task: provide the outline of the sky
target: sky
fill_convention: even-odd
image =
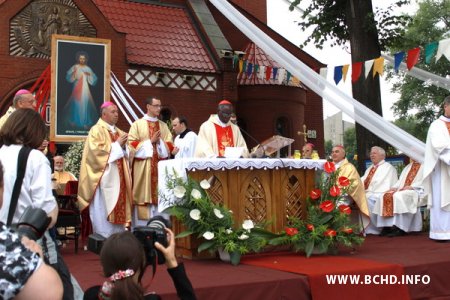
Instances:
[[[267,0],[268,25],[274,30],[296,45],[302,44],[310,32],[302,32],[299,27],[295,22],[300,19],[301,13],[297,10],[289,11],[289,0]],[[340,46],[331,47],[330,43],[325,44],[323,49],[318,49],[311,43],[302,49],[324,64],[329,68],[327,80],[333,83],[333,67],[347,64],[351,64],[351,56],[349,50],[347,51]],[[383,111],[383,117],[387,120],[394,120],[393,112],[391,109],[392,104],[399,99],[399,95],[391,92],[389,82],[386,81],[383,75],[380,80]],[[325,99],[324,104],[324,119],[340,111]],[[337,86],[351,95],[351,81],[347,79],[345,83],[342,80]],[[401,9],[406,13],[413,14],[417,9],[417,4],[412,0],[413,3]],[[395,1],[387,0],[372,0],[372,3],[376,3],[376,7],[385,7]],[[349,117],[344,115],[344,119],[348,121],[354,121]],[[300,7],[307,7],[303,3]]]

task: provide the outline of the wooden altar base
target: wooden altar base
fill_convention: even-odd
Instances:
[[[306,218],[306,199],[308,194],[314,187],[315,171],[310,169],[295,169],[279,168],[281,169],[255,170],[244,169],[238,170],[234,169],[228,170],[197,170],[187,174],[199,182],[207,178],[211,183],[211,187],[208,192],[213,202],[224,205],[233,212],[236,225],[241,224],[245,219],[250,219],[257,223],[270,222],[268,230],[272,232],[279,232],[285,228],[288,217],[294,216],[300,218]],[[199,254],[196,250],[199,244],[198,239],[191,237],[177,239],[177,254],[184,258],[211,257],[204,252]],[[176,220],[172,220],[175,234],[182,232],[185,228]]]

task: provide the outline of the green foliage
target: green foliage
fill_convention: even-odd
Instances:
[[[333,146],[333,144],[331,140],[326,140],[325,143],[325,153],[326,157],[330,157],[331,155],[332,150]]]
[[[168,189],[173,191],[173,195],[176,200],[172,200],[166,197],[163,201],[168,202],[169,207],[166,211],[181,221],[188,230],[177,235],[177,238],[184,237],[192,234],[204,241],[198,248],[198,252],[206,250],[214,252],[221,248],[230,254],[232,264],[238,264],[240,255],[250,252],[259,252],[267,243],[268,237],[273,237],[272,233],[268,232],[261,227],[256,226],[251,220],[245,220],[241,226],[235,226],[233,218],[233,213],[224,206],[212,202],[208,194],[207,190],[210,186],[208,181],[204,180],[200,183],[189,177],[186,181],[176,175],[172,176],[167,176],[166,181]]]
[[[333,251],[337,249],[338,245],[349,247],[362,244],[365,239],[359,234],[360,227],[351,223],[349,215],[351,211],[350,207],[344,203],[346,194],[348,190],[353,184],[344,177],[339,177],[338,171],[334,171],[334,163],[328,161],[329,170],[325,165],[325,172],[322,174],[319,188],[311,191],[307,201],[308,205],[307,212],[308,214],[306,220],[301,220],[297,218],[290,218],[286,230],[270,240],[269,244],[276,245],[281,245],[285,244],[292,245],[294,251],[304,251],[308,258],[315,251],[322,253]]]
[[[394,124],[417,138],[422,141],[425,142],[428,128],[428,126],[423,126],[419,121],[416,116],[406,116],[398,119],[394,121]]]
[[[322,48],[324,42],[327,40],[333,41],[333,46],[339,45],[343,45],[350,39],[350,35],[347,21],[348,21],[347,11],[350,11],[350,0],[316,0],[314,1],[309,1],[309,6],[305,8],[302,14],[301,19],[298,23],[302,31],[305,31],[314,28],[311,34],[306,40],[303,45],[313,42],[318,48]],[[399,39],[402,35],[403,29],[410,19],[407,15],[398,15],[394,13],[398,8],[408,3],[408,0],[397,0],[384,10],[379,10],[375,13],[370,13],[366,16],[364,24],[360,24],[366,32],[378,32],[379,40],[382,48]],[[294,0],[289,7],[291,11],[303,1],[301,0]],[[368,1],[366,0],[353,1],[353,5],[357,6],[359,1]]]
[[[357,164],[354,158],[357,153],[356,135],[356,131],[355,127],[352,127],[345,130],[344,135],[344,144],[346,151],[346,157],[349,161],[350,162],[356,165],[358,165]]]
[[[72,144],[64,155],[64,160],[65,170],[70,172],[75,175],[76,178],[79,178],[80,168],[83,150],[84,148],[84,141],[79,141]]]
[[[396,75],[391,68],[388,72],[388,78],[395,80],[393,91],[400,93],[400,100],[393,104],[394,114],[400,118],[399,126],[405,126],[405,130],[424,141],[424,133],[436,116],[442,112],[442,103],[444,99],[448,94],[448,90],[440,88],[402,73]],[[392,53],[409,50],[418,46],[425,46],[431,42],[435,42],[448,37],[448,31],[450,27],[450,1],[424,0],[419,3],[419,9],[408,27],[407,27],[402,39],[392,44],[389,50]],[[421,51],[421,55],[419,63],[415,66],[437,75],[445,77],[450,69],[450,63],[444,56],[437,62],[433,58],[430,64],[425,64],[425,51]],[[416,122],[415,126],[411,122]]]

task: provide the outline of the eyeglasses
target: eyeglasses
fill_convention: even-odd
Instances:
[[[161,108],[163,106],[161,105],[157,105],[149,104],[152,106],[157,108]]]

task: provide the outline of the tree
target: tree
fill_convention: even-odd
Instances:
[[[388,72],[390,78],[398,79],[393,86],[393,90],[400,93],[400,99],[393,106],[395,115],[401,118],[395,124],[422,140],[426,137],[426,133],[430,124],[442,110],[442,103],[444,98],[448,95],[449,91],[445,89],[434,86],[410,76],[405,76],[403,72],[397,76],[392,69]],[[430,43],[449,37],[450,19],[450,1],[425,0],[419,3],[419,8],[412,21],[406,29],[403,39],[394,42],[389,49],[391,53],[403,51],[419,46],[424,46]],[[447,59],[443,57],[437,62],[433,58],[430,64],[425,64],[425,54],[422,50],[421,58],[416,66],[429,72],[445,77],[450,69],[450,63]]]
[[[332,151],[333,145],[332,141],[330,140],[326,140],[325,143],[325,156],[328,157],[330,156]]]
[[[387,44],[399,38],[402,33],[402,28],[408,21],[408,16],[397,16],[390,14],[394,8],[409,2],[405,0],[398,0],[386,10],[378,12],[381,21],[376,22],[371,0],[315,0],[310,3],[303,13],[302,21],[298,23],[303,31],[311,27],[315,29],[305,43],[313,42],[319,49],[327,39],[332,39],[335,45],[343,45],[349,40],[352,56],[352,63],[364,61],[380,57],[381,51]],[[359,80],[353,84],[353,97],[376,113],[382,116],[382,111],[379,78],[370,76],[366,79],[362,75]],[[386,147],[386,143],[358,124],[356,124],[357,145],[360,171],[364,169],[364,158],[368,156],[371,145],[381,145]],[[302,2],[302,0],[294,0],[290,6],[291,10]]]
[[[345,130],[343,140],[347,155],[346,155],[348,159],[354,163],[355,163],[354,159],[354,155],[357,153],[356,142],[356,132],[355,127],[352,127]]]

